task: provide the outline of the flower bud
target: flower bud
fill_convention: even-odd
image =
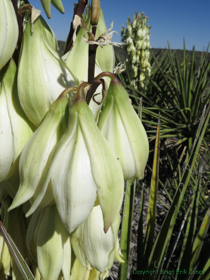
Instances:
[[[0,3],[0,39],[1,37],[0,46],[0,71],[3,67],[9,60],[12,56],[15,50],[18,39],[19,33],[19,31],[17,19],[12,2],[11,0],[1,0]]]
[[[44,10],[48,18],[51,18],[51,3],[52,3],[54,7],[62,13],[64,13],[64,10],[61,0],[47,0],[49,1],[44,0],[40,0],[42,4]]]
[[[86,31],[83,27],[80,27],[80,29],[77,35],[76,40],[73,46],[70,51],[63,56],[63,58],[66,64],[73,72],[78,79],[80,83],[84,81],[88,82],[88,52],[89,48],[88,44],[83,41],[83,37]],[[95,118],[97,119],[101,106],[97,104],[91,99],[89,106],[91,109]],[[107,69],[108,68],[110,69],[108,70],[113,70],[112,68],[114,64],[112,64],[108,66],[107,63],[107,57],[108,53],[112,55],[113,54],[108,52],[111,50],[106,49],[106,61],[104,60],[105,61],[99,60],[101,61],[101,65]],[[96,90],[95,94],[97,94],[97,98],[96,99],[97,101],[101,101],[102,97],[102,86],[100,85]],[[96,62],[95,67],[95,76],[101,73],[102,71],[98,65],[97,64]],[[99,18],[99,26],[101,26],[101,22],[102,18]],[[107,85],[109,82],[107,79],[105,82]],[[88,21],[87,24],[88,26]]]
[[[26,238],[27,246],[32,258],[37,259],[38,267],[43,279],[57,280],[60,274],[62,275],[64,280],[69,280],[70,275],[71,253],[71,247],[69,235],[59,217],[55,204],[52,206],[47,207],[42,210],[35,213],[34,214],[31,219],[29,225]]]
[[[146,68],[147,65],[147,61],[146,60],[142,60],[140,65],[142,69]]]
[[[148,139],[144,128],[141,122],[133,108],[130,103],[128,95],[126,91],[117,79],[113,79],[110,84],[110,85],[105,106],[103,109],[99,119],[98,125],[102,133],[107,140],[110,146],[115,153],[121,165],[123,172],[125,180],[135,177],[141,180],[144,176],[144,171],[147,161],[149,153],[149,148]]]
[[[86,221],[77,228],[71,235],[71,239],[73,250],[77,258],[83,267],[86,267],[87,261],[93,267],[102,273],[106,273],[107,270],[110,269],[113,264],[117,246],[118,248],[118,241],[117,237],[120,221],[120,215],[114,223],[105,234],[103,230],[103,217],[102,212],[100,206],[97,206],[92,209],[91,213]]]
[[[100,8],[100,1],[98,0],[92,0],[91,5],[91,24],[93,25],[97,25],[99,20]]]
[[[136,77],[138,73],[138,67],[136,65],[132,65],[133,75],[133,77]]]
[[[37,126],[41,123],[50,106],[65,88],[70,86],[74,86],[75,82],[71,74],[65,69],[65,65],[56,52],[52,48],[46,34],[46,26],[43,22],[43,20],[40,16],[34,23],[34,32],[31,34],[31,24],[29,19],[24,30],[19,63],[18,70],[18,92],[21,105],[31,122]]]
[[[136,28],[136,19],[133,19],[132,26],[132,28]]]
[[[140,50],[142,47],[143,41],[142,40],[138,40],[136,43],[136,49]]]
[[[146,41],[149,41],[150,37],[148,34],[147,34],[145,38]]]
[[[128,37],[126,41],[127,45],[133,45],[133,41],[131,37]]]
[[[142,72],[140,75],[140,82],[143,82],[145,80],[145,76]]]
[[[150,43],[148,41],[146,44],[146,49],[150,49],[151,47]]]
[[[144,55],[144,59],[147,60],[149,59],[150,55],[150,51],[149,50],[145,50]]]
[[[141,28],[137,31],[137,38],[138,36],[141,40],[143,37],[143,32]]]
[[[136,57],[135,53],[132,57],[132,63],[135,64],[137,60]]]
[[[142,45],[142,49],[145,50],[147,46],[147,44],[145,40]]]
[[[10,208],[10,210],[22,204],[33,197],[32,202],[34,202],[33,206],[29,213],[30,213],[38,207],[41,202],[43,198],[45,193],[41,189],[42,183],[45,178],[55,147],[61,136],[63,132],[63,120],[65,116],[65,112],[68,102],[68,98],[64,96],[61,96],[52,104],[42,123],[29,140],[24,148],[20,158],[20,185],[17,193]],[[52,191],[50,191],[50,185],[49,187],[49,191],[47,196],[45,196],[45,201],[43,202],[43,206],[48,205],[53,199]]]
[[[0,92],[0,131],[1,129],[0,140],[1,151],[0,158],[0,181],[7,180],[12,177],[15,172],[18,168],[18,159],[23,148],[27,141],[33,133],[31,128],[25,115],[20,105],[17,94],[17,71],[15,63],[12,59],[0,72],[0,81],[1,85]]]
[[[127,36],[131,36],[132,34],[132,29],[131,24],[128,24],[127,27]]]
[[[107,45],[102,47],[98,46],[97,48],[96,55],[96,59],[100,67],[103,72],[106,71],[113,72],[113,70],[115,66],[115,55],[114,48],[112,45],[108,44]],[[106,26],[102,9],[100,9],[100,12],[99,19],[96,32],[96,36],[95,37],[96,39],[106,31]]]
[[[147,32],[145,28],[143,28],[142,31],[142,39],[145,39]]]

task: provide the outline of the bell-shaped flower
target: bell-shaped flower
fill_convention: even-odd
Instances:
[[[87,267],[87,263],[99,271],[105,274],[112,266],[117,253],[118,255],[118,260],[122,260],[119,255],[119,252],[115,249],[118,249],[118,238],[117,238],[120,221],[120,214],[114,223],[105,234],[103,228],[103,217],[102,212],[100,206],[95,206],[87,220],[74,231],[71,235],[71,242],[74,253],[77,258],[83,267]]]
[[[58,211],[62,221],[70,233],[73,231],[88,218],[95,203],[97,196],[103,213],[104,225],[105,233],[115,220],[121,207],[123,197],[124,183],[122,171],[119,162],[102,135],[95,122],[94,117],[91,111],[83,97],[77,97],[76,102],[70,110],[68,126],[64,134],[56,147],[54,155],[51,161],[51,165],[43,187],[45,190],[50,180],[52,185],[54,197]]]
[[[62,3],[61,0],[51,0],[45,1],[47,0],[41,0],[42,5],[45,12],[48,18],[51,18],[51,5],[52,3],[54,7],[59,11],[64,14],[64,8]]]
[[[84,42],[83,37],[85,34],[90,28],[89,17],[86,21],[86,26],[81,26],[76,37],[74,44],[70,50],[70,51],[66,53],[63,57],[64,60],[66,64],[73,72],[78,79],[80,83],[85,81],[86,83],[88,80],[88,59],[89,55],[88,54],[89,48],[88,44]],[[99,112],[100,112],[101,104],[97,104],[92,98],[90,102],[89,106],[96,120],[97,120]],[[99,85],[96,90],[95,94],[95,100],[99,103],[101,102],[102,98],[102,85]],[[99,66],[97,61],[95,65],[95,75],[99,75],[102,71]],[[107,84],[108,87],[107,81],[104,82]]]
[[[129,45],[133,45],[133,41],[131,37],[128,37],[126,41],[126,44]]]
[[[4,180],[8,174],[10,170],[13,160],[14,153],[13,138],[12,130],[10,120],[7,104],[6,95],[3,85],[1,82],[0,87],[1,85],[0,92],[0,132],[1,130],[0,137],[0,145],[1,149],[0,160],[0,182]],[[1,75],[0,79],[2,80],[2,72],[1,70]]]
[[[31,260],[37,259],[38,264],[38,268],[43,279],[57,280],[61,275],[63,280],[69,280],[70,276],[71,252],[71,247],[69,235],[62,222],[58,214],[55,203],[54,205],[46,207],[40,211],[36,211],[33,215],[30,221],[27,232],[26,238],[26,242],[30,255]]]
[[[139,50],[142,48],[143,41],[142,40],[138,40],[136,43],[136,49]]]
[[[132,36],[132,28],[130,22],[127,26],[127,31],[126,29],[127,35],[128,36]]]
[[[0,145],[1,149],[0,158],[0,182],[4,180],[10,179],[18,168],[19,157],[22,150],[27,141],[33,133],[28,121],[21,107],[18,99],[17,90],[17,71],[15,63],[12,59],[0,72],[0,132],[1,130],[0,139]],[[12,196],[14,195],[13,191],[9,194]]]
[[[45,178],[46,173],[49,167],[52,156],[56,145],[61,137],[63,132],[65,121],[65,117],[66,107],[68,103],[68,97],[64,94],[67,90],[59,96],[59,97],[51,106],[42,123],[34,133],[25,146],[22,152],[20,159],[20,165],[19,169],[20,175],[20,186],[11,206],[10,205],[10,210],[22,204],[30,199],[33,204],[34,200],[38,201],[36,204],[37,208],[43,198],[43,196],[40,201],[39,198],[42,194],[40,190],[42,183]],[[47,195],[42,203],[42,207],[48,205],[53,199],[52,192],[50,186],[49,186]]]
[[[103,72],[106,71],[113,72],[113,70],[115,66],[115,56],[114,47],[110,44],[108,43],[107,45],[100,47],[102,46],[98,46],[96,52],[96,59],[98,63],[100,68]],[[101,36],[103,37],[107,29],[106,26],[102,9],[100,9],[99,20],[97,26],[95,38],[97,39]]]
[[[147,161],[149,153],[149,147],[147,135],[145,130],[141,122],[133,108],[129,100],[128,94],[117,78],[113,75],[107,95],[107,100],[106,98],[105,105],[99,119],[98,126],[104,136],[107,140],[110,146],[115,153],[121,165],[124,175],[124,179],[127,180],[134,177],[141,179],[144,177],[144,171]]]
[[[140,28],[137,32],[137,37],[141,39],[143,39],[143,35],[142,28]]]
[[[80,264],[79,260],[75,257],[75,258],[72,263],[71,272],[71,280],[82,280],[84,279],[91,280],[106,279],[104,278],[99,278],[101,275],[101,273],[90,265],[91,264],[87,263],[86,267],[84,267]],[[108,278],[108,275],[107,276]]]
[[[1,37],[0,46],[0,71],[3,67],[9,60],[12,56],[15,50],[17,44],[19,33],[19,31],[17,19],[13,5],[11,0],[1,0],[0,3],[0,39]]]
[[[50,35],[51,29],[46,27],[46,22],[39,16],[33,24],[33,33],[30,19],[26,16],[26,20],[21,48],[18,70],[18,92],[21,105],[31,122],[38,126],[43,119],[51,104],[52,104],[65,88],[76,85],[71,73],[67,69],[64,62],[60,58],[57,52],[52,48],[54,33]]]

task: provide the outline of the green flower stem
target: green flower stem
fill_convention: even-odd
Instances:
[[[81,100],[85,100],[85,97],[84,88],[90,84],[86,82],[83,82],[79,87],[77,93],[77,97],[75,101],[75,102]]]
[[[87,104],[89,105],[91,99],[98,86],[101,84],[100,80],[96,80],[98,81],[94,81],[94,82],[91,86],[87,93],[86,100]]]
[[[116,83],[120,83],[120,82],[117,78],[113,73],[106,71],[108,72],[103,72],[99,74],[99,75],[95,77],[95,80],[98,80],[104,77],[109,77],[112,81],[112,82]]]
[[[76,87],[71,87],[67,88],[60,94],[58,98],[62,97],[66,97],[68,93],[73,92],[71,91],[76,91],[79,89]]]

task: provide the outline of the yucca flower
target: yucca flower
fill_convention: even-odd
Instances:
[[[54,49],[54,35],[50,28],[43,19],[39,16],[33,24],[33,33],[32,31],[31,22],[28,14],[24,15],[26,20],[24,30],[18,69],[18,93],[21,105],[29,119],[34,125],[38,126],[43,119],[50,106],[66,87],[75,86],[75,80],[71,73],[66,69],[65,64],[60,58],[58,54]]]
[[[23,111],[21,107],[18,99],[17,88],[17,71],[15,63],[12,59],[0,72],[0,128],[1,132],[0,137],[0,144],[1,148],[0,159],[0,182],[6,179],[11,178],[18,167],[18,159],[23,148],[27,141],[33,133],[30,124]],[[15,190],[12,194],[14,195]]]
[[[42,5],[45,12],[48,18],[51,18],[51,4],[59,11],[64,14],[65,10],[64,12],[64,8],[61,0],[41,0]]]
[[[54,205],[46,207],[40,211],[38,211],[33,214],[28,227],[27,232],[26,240],[28,249],[30,253],[30,260],[37,260],[38,265],[38,269],[43,279],[57,280],[62,275],[64,280],[69,280],[70,275],[71,253],[71,248],[70,239],[69,235],[62,222],[58,214],[55,203]]]
[[[2,69],[5,64],[9,61],[13,54],[15,50],[17,44],[19,32],[17,19],[13,5],[11,0],[1,0],[0,3],[0,39],[1,37],[0,46],[0,70]]]
[[[77,228],[71,235],[71,241],[73,250],[75,255],[82,266],[88,268],[88,264],[89,264],[101,273],[105,274],[112,266],[115,258],[122,261],[119,254],[118,249],[119,248],[117,235],[119,227],[120,221],[120,215],[106,233],[104,233],[103,226],[103,217],[102,212],[100,206],[97,206],[92,209],[91,213],[86,221]]]
[[[10,210],[22,204],[30,199],[33,205],[29,212],[31,214],[40,204],[42,201],[42,207],[46,206],[53,200],[53,196],[50,185],[46,196],[42,196],[42,192],[40,190],[42,186],[42,183],[47,173],[53,153],[57,144],[65,130],[65,120],[66,108],[68,105],[68,99],[66,95],[70,90],[66,89],[59,97],[51,106],[42,123],[29,140],[23,150],[20,159],[20,185],[17,193],[10,208]]]
[[[141,122],[133,108],[129,100],[128,94],[117,78],[105,73],[103,74],[112,77],[105,104],[99,119],[98,126],[104,136],[107,140],[110,146],[115,153],[121,165],[123,172],[125,181],[134,177],[140,179],[144,178],[144,170],[148,159],[149,151],[149,145],[147,135],[145,130]]]
[[[111,225],[115,220],[119,212],[122,203],[124,186],[123,174],[119,163],[116,157],[110,148],[107,142],[102,135],[95,122],[94,117],[84,98],[80,92],[73,106],[69,111],[69,117],[68,126],[64,134],[56,147],[46,179],[44,183],[45,189],[51,179],[51,181],[54,197],[58,211],[62,221],[70,234],[73,231],[88,218],[95,204],[100,203],[103,215],[104,223],[104,231],[106,232]]]

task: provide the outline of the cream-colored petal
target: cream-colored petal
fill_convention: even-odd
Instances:
[[[29,119],[37,126],[41,123],[50,106],[66,87],[74,86],[75,84],[73,77],[64,67],[65,64],[51,46],[46,39],[46,32],[41,30],[46,26],[43,27],[39,18],[34,22],[34,31],[32,34],[31,31],[30,20],[26,25],[24,32],[20,56],[18,71],[18,92],[21,105]]]
[[[122,123],[118,108],[116,104],[113,96],[108,96],[106,102],[112,102],[112,106],[106,103],[109,109],[109,113],[107,115],[107,110],[102,111],[101,117],[100,117],[98,125],[102,133],[107,140],[114,153],[115,153],[121,165],[123,172],[125,181],[135,176],[136,172],[134,159],[130,144],[128,139],[127,134]],[[104,113],[107,117],[103,116]]]
[[[115,239],[111,227],[105,234],[103,228],[103,219],[102,212],[100,206],[97,206],[93,208],[90,216],[88,218],[86,222],[85,220],[84,227],[83,242],[82,242],[85,254],[88,261],[92,266],[101,272],[104,272],[109,262],[109,255],[115,246]]]
[[[144,175],[144,172],[148,158],[149,154],[149,144],[147,135],[145,130],[138,116],[131,105],[129,100],[128,95],[124,88],[120,84],[119,91],[119,95],[116,96],[116,101],[123,125],[128,137],[133,154],[134,159],[136,167],[136,177],[139,179],[143,179]]]
[[[70,238],[66,230],[67,235],[66,238],[67,236],[66,240],[62,240],[63,242],[63,259],[62,272],[64,280],[69,280],[70,278],[71,262],[71,247]],[[62,239],[64,239],[63,235],[62,234]]]
[[[0,182],[4,180],[8,174],[13,161],[14,154],[13,137],[10,119],[6,100],[5,89],[1,87],[0,94],[0,145],[1,149],[0,158]]]
[[[122,202],[124,190],[124,182],[122,170],[118,160],[110,148],[108,143],[102,135],[94,120],[93,114],[88,107],[84,101],[84,104],[80,103],[78,107],[81,105],[81,108],[78,108],[79,112],[79,119],[81,126],[82,131],[85,141],[90,159],[91,164],[91,168],[94,180],[97,185],[97,191],[99,198],[101,208],[103,213],[104,221],[104,227],[105,233],[111,225],[115,220],[120,210]]]
[[[38,266],[41,274],[44,280],[46,279],[57,280],[62,268],[63,262],[63,250],[62,237],[61,235],[63,230],[62,227],[64,227],[57,212],[55,205],[50,207],[46,207],[43,211],[44,215],[38,230],[36,242],[37,248],[37,256]]]
[[[20,184],[19,189],[15,197],[11,206],[10,205],[10,210],[18,206],[23,203],[29,199],[35,194],[34,200],[39,195],[38,201],[34,210],[35,210],[41,201],[47,189],[42,190],[41,188],[46,178],[46,176],[54,151],[56,145],[59,139],[60,135],[60,128],[63,117],[68,100],[65,96],[55,101],[51,107],[43,122],[29,140],[24,148],[20,158]]]
[[[52,171],[51,177],[54,193],[54,195],[59,213],[63,222],[70,233],[75,230],[78,226],[86,220],[90,213],[94,205],[96,198],[96,191],[97,189],[94,181],[92,177],[90,161],[81,131],[78,123],[77,127],[72,138],[67,139],[68,143],[64,144],[60,149],[54,160],[62,164],[59,169],[55,165]]]
[[[19,33],[17,18],[14,9],[13,5],[11,0],[1,0],[0,3],[0,36],[1,40],[0,49],[0,70],[3,68],[12,56],[15,50],[18,39]]]

